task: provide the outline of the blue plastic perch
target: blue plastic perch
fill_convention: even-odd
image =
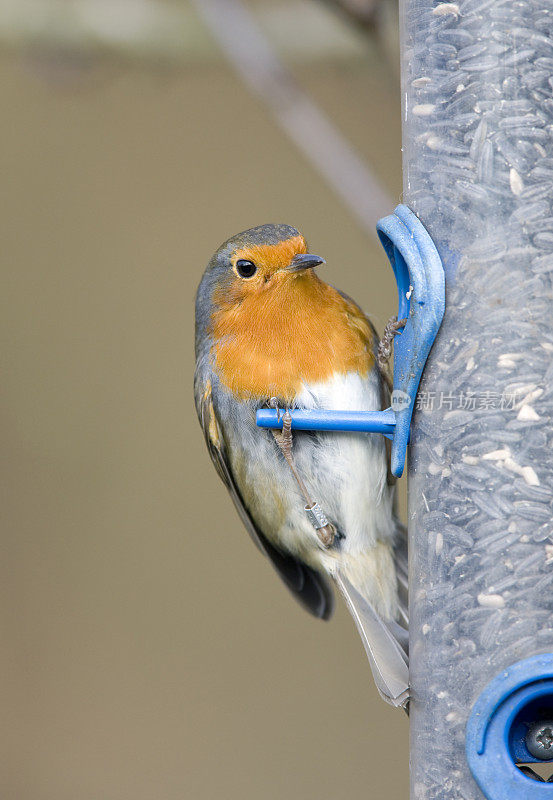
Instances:
[[[378,432],[392,439],[396,426],[395,412],[390,408],[384,411],[377,412],[353,411],[296,410],[291,411],[293,429],[298,430]],[[270,409],[262,409],[257,412],[257,426],[265,428],[273,428],[282,427],[282,421],[278,424],[276,410]]]

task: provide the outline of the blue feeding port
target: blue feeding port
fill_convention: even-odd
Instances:
[[[430,236],[415,214],[406,205],[398,205],[393,213],[378,222],[377,231],[393,269],[398,289],[398,320],[407,319],[405,326],[395,337],[392,403],[391,407],[382,411],[312,410],[291,409],[292,429],[300,430],[373,432],[385,435],[392,441],[391,456],[391,471],[397,477],[401,476],[404,468],[412,415],[415,407],[416,396],[424,366],[442,320],[445,308],[445,290],[444,271],[440,257]],[[262,409],[257,412],[257,425],[264,428],[281,428],[284,409]]]
[[[553,782],[545,781],[532,771],[532,764],[551,762],[553,772],[553,654],[542,654],[518,662],[500,673],[484,690],[475,704],[467,724],[466,739],[467,759],[473,775],[487,800],[536,800],[553,798]]]

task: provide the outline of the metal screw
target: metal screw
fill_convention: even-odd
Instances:
[[[535,723],[530,726],[526,736],[526,745],[530,753],[535,757],[541,760],[553,760],[553,721],[543,721]]]

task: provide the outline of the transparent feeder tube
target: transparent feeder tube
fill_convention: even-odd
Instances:
[[[483,796],[470,774],[465,755],[465,727],[470,710],[481,691],[502,669],[525,657],[553,650],[553,92],[553,0],[460,0],[452,3],[427,0],[402,0],[402,79],[404,161],[404,202],[417,214],[433,238],[445,265],[447,286],[445,318],[426,368],[415,411],[409,469],[410,585],[411,589],[411,800],[480,800]]]

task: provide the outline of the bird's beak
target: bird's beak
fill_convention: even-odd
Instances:
[[[321,264],[325,264],[325,260],[319,256],[307,253],[305,254],[297,254],[292,260],[287,270],[294,273],[313,268]]]

